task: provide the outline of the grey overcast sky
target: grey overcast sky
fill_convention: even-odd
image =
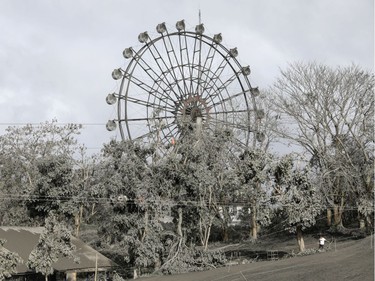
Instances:
[[[151,37],[156,34],[155,28],[158,23],[166,22],[168,29],[173,29],[178,20],[185,19],[187,30],[194,30],[195,25],[199,23],[199,10],[208,36],[222,32],[224,45],[230,48],[237,47],[239,51],[238,59],[241,64],[252,66],[251,83],[261,89],[269,86],[276,79],[280,68],[285,68],[288,63],[296,61],[316,61],[335,66],[355,63],[368,70],[374,71],[374,0],[368,0],[135,0],[0,0],[0,135],[8,125],[45,122],[56,118],[59,123],[85,123],[80,139],[92,152],[98,152],[102,145],[112,138],[120,139],[119,131],[109,132],[105,129],[106,120],[116,118],[116,108],[105,103],[105,96],[118,88],[118,83],[112,79],[111,72],[124,64],[122,54],[123,48],[140,45],[137,39],[139,32],[149,31]]]

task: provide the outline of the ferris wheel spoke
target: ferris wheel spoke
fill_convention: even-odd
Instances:
[[[175,107],[173,106],[175,105],[170,103],[171,99],[171,97],[166,95],[166,92],[162,92],[158,91],[150,86],[144,83],[139,79],[134,76],[132,76],[131,83],[143,90],[150,95],[154,96],[155,98],[164,103],[168,105],[172,108]]]
[[[182,68],[182,66],[179,62],[176,52],[171,39],[171,35],[170,37],[168,33],[167,39],[168,37],[168,45],[167,42],[165,39],[165,36],[162,37],[165,48],[167,50],[167,54],[170,62],[170,65],[173,67],[172,59],[174,59],[176,63],[176,66],[174,67],[178,68],[179,72],[179,76],[180,75],[182,79],[178,80],[177,78],[176,81],[182,81],[184,89],[182,90],[181,88],[182,94],[188,92],[188,88],[186,84],[184,72]],[[173,57],[171,59],[171,55],[172,53]],[[177,77],[177,75],[175,72],[175,77]],[[181,49],[180,52],[181,54]]]
[[[249,109],[237,109],[239,110],[234,109],[233,110],[223,111],[214,111],[209,113],[209,115],[215,115],[224,114],[222,115],[241,113],[249,113]]]
[[[166,134],[165,137],[169,143],[169,141],[170,139],[170,142],[175,141],[177,141],[181,135],[181,132],[178,127],[176,123],[175,126],[175,127]]]
[[[194,37],[194,45],[192,61],[191,68],[192,66],[192,77],[190,77],[191,81],[195,80],[194,79],[195,76],[197,80],[197,89],[199,89],[200,78],[201,76],[201,72],[202,64],[201,66],[202,52],[202,43],[201,36],[198,36],[198,35]],[[195,65],[197,69],[194,72],[194,67]],[[198,93],[193,91],[195,90],[193,89],[192,89],[192,93]],[[195,74],[196,71],[196,76]],[[193,87],[193,82],[192,85]],[[197,59],[197,63],[196,61]]]
[[[177,129],[177,126],[175,122],[170,122],[172,123],[169,123],[165,126],[163,130],[162,129],[163,138],[169,142],[168,138],[172,138],[174,135],[173,136],[173,131]]]
[[[230,102],[232,102],[233,99],[242,95],[246,95],[245,94],[250,92],[250,88],[249,90],[245,90],[238,93],[230,96],[224,99],[219,100],[219,101],[212,104],[211,106],[216,107],[214,106],[222,105],[229,101]]]
[[[133,118],[127,118],[123,120],[119,120],[121,121],[134,122],[145,121],[150,122],[148,121],[161,120],[175,119],[175,117],[173,116],[156,116],[154,117],[149,117]]]
[[[155,134],[155,133],[159,133],[163,130],[168,129],[170,127],[176,125],[173,123],[168,123],[170,124],[165,124],[161,126],[156,129],[150,130],[150,131],[135,138],[137,140],[149,137]]]
[[[194,36],[194,42],[191,55],[192,55],[191,60],[191,64],[189,65],[190,71],[189,82],[190,80],[190,94],[195,94],[194,91],[194,82],[198,83],[197,77],[199,72],[200,64],[199,58],[200,52],[201,51],[199,43],[197,45],[197,36]],[[198,62],[196,63],[195,61],[197,60],[196,57],[198,54]]]
[[[211,74],[208,78],[207,76],[206,82],[202,87],[202,92],[211,92],[217,82],[220,81],[220,78],[223,72],[227,66],[228,64],[228,62],[226,58],[223,58],[221,62],[217,68],[214,72],[210,71],[209,73]]]
[[[198,78],[199,83],[197,83],[197,86],[195,92],[201,95],[203,92],[203,90],[206,86],[208,82],[207,80],[209,76],[210,70],[212,66],[213,60],[215,56],[215,52],[216,53],[214,48],[210,48],[209,51],[206,56],[202,67],[199,73]],[[207,78],[203,79],[203,77],[204,76]]]
[[[176,97],[178,97],[178,93],[174,92],[173,88],[168,80],[168,78],[163,70],[160,66],[160,63],[157,61],[162,58],[160,57],[156,57],[149,47],[149,50],[154,59],[158,66],[161,73],[159,74],[155,71],[153,67],[148,64],[143,58],[139,56],[137,60],[138,65],[142,68],[145,73],[149,76],[155,85],[161,86],[165,86],[162,88],[166,89],[170,89],[168,90],[173,93]]]
[[[169,130],[167,134],[164,134],[164,138],[168,140],[169,139],[171,139],[178,135],[178,128],[176,124],[174,124],[175,126],[170,130]]]
[[[183,67],[183,70],[187,65],[187,70],[188,72],[187,77],[185,73],[184,75],[184,79],[185,83],[189,83],[190,84],[186,84],[187,89],[186,93],[192,93],[193,89],[191,78],[193,76],[192,72],[192,68],[190,67],[191,63],[190,61],[189,50],[187,40],[187,36],[181,36],[184,35],[179,33],[179,37],[180,55],[180,62]],[[185,58],[184,60],[184,56],[185,54]],[[182,39],[180,38],[183,37]]]
[[[174,91],[172,91],[175,95],[175,96],[180,98],[183,96],[183,92],[178,83],[178,80],[174,70],[173,64],[169,56],[169,52],[164,42],[164,47],[165,47],[168,54],[169,63],[169,67],[166,62],[161,55],[159,51],[154,44],[152,44],[154,51],[150,48],[150,52],[154,59],[158,67],[162,74],[158,77],[158,81],[164,81],[164,85],[165,83],[169,89],[172,90],[173,88],[172,84],[169,79],[168,75],[168,73],[171,78],[171,80],[175,82],[178,90],[178,94]]]
[[[217,126],[227,127],[236,128],[241,130],[252,131],[251,127],[249,125],[245,125],[241,124],[238,122],[231,122],[219,119],[215,119],[209,118],[208,121],[208,123],[211,123]]]
[[[160,70],[164,75],[164,76],[168,81],[168,77],[164,73],[169,73],[176,85],[177,86],[180,98],[182,98],[184,92],[179,83],[178,84],[179,78],[178,80],[176,72],[175,70],[176,66],[173,62],[172,59],[174,57],[174,58],[176,62],[178,61],[172,44],[168,45],[164,35],[162,35],[162,40],[165,51],[166,51],[169,65],[167,64],[166,60],[164,60],[160,52],[156,47],[155,44],[152,44],[153,48],[156,53],[155,55],[150,49],[151,53],[157,63]],[[160,61],[164,65],[165,69],[163,70],[162,66],[161,66],[158,61]],[[174,53],[172,58],[171,56],[171,53]],[[180,70],[181,73],[181,71],[180,67],[176,67]],[[170,38],[168,35],[169,40],[170,42]],[[169,83],[169,84],[171,88],[171,84]]]
[[[185,75],[184,64],[185,66],[184,59],[184,52],[186,55],[186,59],[189,65],[189,58],[187,54],[187,50],[186,39],[184,42],[179,33],[178,37],[179,47],[179,63],[181,71],[181,75],[184,83],[185,94],[189,92],[189,88],[187,84],[186,73]],[[185,46],[184,44],[185,43]]]
[[[206,97],[210,96],[209,97],[211,98],[214,97],[218,95],[223,91],[227,89],[234,81],[238,79],[238,74],[236,73],[235,72],[232,76],[225,81],[221,81],[221,85],[215,89],[212,86],[210,89],[206,89],[209,91],[206,91]],[[214,93],[211,94],[211,92],[214,90]]]
[[[173,113],[175,109],[171,107],[165,106],[161,106],[160,104],[152,103],[153,102],[137,99],[133,97],[128,97],[127,100],[131,102],[136,103],[136,104],[144,106],[148,108],[148,107],[159,110],[164,111],[166,111],[170,113]]]

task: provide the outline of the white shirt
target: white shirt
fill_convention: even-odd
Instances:
[[[322,237],[320,238],[319,239],[319,245],[324,245],[324,244],[326,240],[326,239]]]

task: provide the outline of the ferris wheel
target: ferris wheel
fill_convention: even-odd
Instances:
[[[138,50],[131,47],[124,49],[125,67],[115,69],[112,73],[112,77],[120,82],[118,91],[107,95],[106,100],[108,104],[117,104],[117,119],[109,120],[106,126],[109,131],[119,128],[122,139],[137,140],[145,142],[156,142],[162,145],[178,142],[184,135],[184,130],[195,127],[207,133],[222,129],[228,129],[232,132],[234,144],[244,148],[264,137],[258,129],[259,120],[263,117],[264,111],[257,107],[256,101],[259,91],[257,87],[252,87],[248,78],[251,72],[249,66],[242,66],[236,58],[238,54],[237,48],[228,49],[222,43],[222,37],[220,33],[211,37],[204,34],[204,24],[197,25],[194,31],[185,30],[185,22],[182,20],[177,22],[173,31],[163,23],[157,25],[154,39],[146,32],[139,33],[138,40],[141,44]]]

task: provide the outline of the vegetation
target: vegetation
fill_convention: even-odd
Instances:
[[[19,263],[23,262],[22,258],[16,253],[11,252],[3,248],[4,243],[5,244],[6,240],[2,239],[0,239],[0,279],[1,281],[12,276],[12,274],[16,274],[16,268]]]
[[[54,274],[54,268],[51,266],[61,257],[65,257],[74,258],[73,252],[75,248],[71,241],[71,234],[65,226],[64,223],[59,222],[53,212],[51,215],[47,217],[44,228],[45,228],[39,239],[38,243],[30,254],[29,259],[28,257],[27,265],[29,268],[41,273],[45,276],[45,280],[48,281],[48,276]]]
[[[281,76],[276,82],[271,90],[275,95],[274,108],[288,122],[277,128],[279,134],[299,145],[310,155],[310,163],[315,169],[316,174],[320,181],[320,187],[325,196],[325,203],[327,207],[327,220],[331,226],[331,215],[333,211],[333,227],[342,227],[344,210],[353,207],[362,209],[361,204],[368,204],[360,199],[363,195],[373,202],[373,186],[374,140],[374,76],[355,65],[335,68],[316,63],[293,63],[287,69],[281,72]],[[367,216],[365,220],[370,223]],[[291,122],[296,126],[290,126]]]
[[[303,233],[315,225],[322,211],[327,210],[327,226],[339,230],[354,222],[370,229],[374,218],[373,193],[374,100],[373,94],[374,76],[356,66],[335,69],[314,63],[306,64],[298,63],[281,72],[281,77],[266,93],[264,111],[259,116],[258,130],[251,146],[241,151],[234,150],[229,128],[217,132],[195,131],[191,126],[185,130],[182,138],[169,147],[163,149],[158,142],[145,145],[128,141],[118,142],[112,141],[105,145],[99,155],[87,156],[84,146],[78,144],[76,138],[82,128],[78,125],[59,126],[55,121],[43,123],[38,126],[10,127],[0,138],[0,225],[28,226],[45,225],[46,229],[26,264],[47,276],[52,272],[51,266],[60,256],[71,256],[73,249],[69,241],[70,232],[79,237],[83,225],[97,229],[97,235],[82,238],[99,250],[106,253],[125,269],[131,269],[130,275],[138,276],[145,270],[167,274],[207,269],[222,265],[227,261],[224,253],[210,249],[210,241],[227,241],[234,239],[229,231],[237,209],[241,212],[241,227],[246,229],[246,236],[235,239],[250,239],[254,242],[275,227],[296,233],[300,251],[304,251]],[[281,156],[270,149],[282,139],[287,139],[299,145],[301,152]],[[0,251],[2,276],[8,277],[14,270],[14,264],[19,261],[16,255]],[[119,272],[124,278],[130,273]]]
[[[275,175],[277,187],[279,193],[278,198],[280,214],[284,221],[284,228],[292,232],[297,234],[297,240],[300,252],[305,252],[305,246],[303,238],[303,231],[306,229],[315,225],[317,216],[321,213],[324,207],[323,201],[316,184],[314,184],[314,178],[308,165],[302,168],[296,167],[292,155],[285,155],[277,165],[275,171]]]

